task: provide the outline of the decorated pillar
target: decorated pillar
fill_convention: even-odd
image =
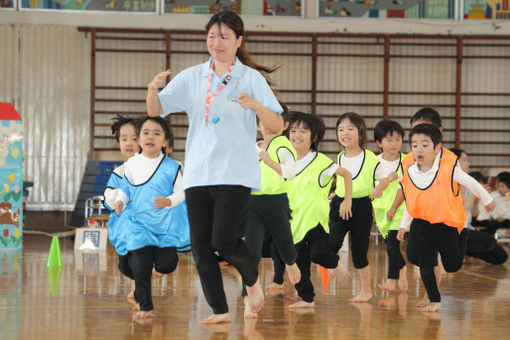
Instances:
[[[9,103],[0,103],[0,250],[13,249],[21,249],[22,245],[22,221],[23,179],[22,162],[23,130],[22,119],[13,106]]]

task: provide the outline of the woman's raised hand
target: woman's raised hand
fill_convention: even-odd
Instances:
[[[168,68],[168,70],[158,73],[149,84],[148,87],[149,90],[157,90],[164,85],[165,85],[166,79],[171,73],[171,72]]]

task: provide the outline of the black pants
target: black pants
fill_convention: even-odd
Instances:
[[[369,244],[370,236],[373,220],[372,204],[368,197],[360,198],[356,198],[352,200],[352,216],[348,221],[340,218],[338,211],[343,198],[335,196],[331,202],[330,215],[330,238],[329,247],[332,252],[337,253],[342,246],[346,234],[350,231],[351,241],[351,247],[352,261],[355,268],[360,269],[364,268],[369,265],[367,255]]]
[[[147,246],[136,250],[130,251],[125,256],[119,256],[119,262],[118,267],[120,272],[135,281],[135,290],[134,295],[135,301],[139,303],[141,311],[149,311],[153,309],[151,290],[151,278],[153,267],[160,273],[164,274],[168,274],[174,271],[178,263],[178,255],[175,247],[168,247],[162,248],[154,246]]]
[[[328,247],[329,237],[320,224],[308,232],[302,240],[295,245],[297,252],[297,258],[296,262],[301,272],[301,281],[295,285],[298,294],[305,302],[313,302],[315,294],[312,282],[310,278],[310,269],[312,261],[326,268],[337,268],[339,258],[336,252],[331,252]]]
[[[406,265],[405,261],[400,250],[400,242],[396,237],[399,231],[395,230],[390,230],[387,236],[384,240],[386,245],[389,262],[388,271],[388,279],[392,279],[397,280],[399,279],[399,273],[402,268]]]
[[[281,285],[284,282],[285,264],[281,257],[277,247],[275,243],[273,242],[271,246],[271,255],[273,262],[274,269],[274,273],[273,282]]]
[[[288,199],[286,194],[278,195],[252,195],[250,199],[250,204],[246,234],[246,243],[257,265],[262,257],[262,252],[267,233],[271,236],[280,254],[281,259],[288,265],[295,263],[297,255],[292,236],[289,220],[291,216],[289,206]],[[243,284],[243,296],[246,294]]]
[[[506,262],[508,255],[502,247],[498,245],[494,237],[488,233],[475,230],[467,230],[468,234],[468,238],[466,254],[473,257],[481,259],[489,263],[494,264],[502,264]]]
[[[245,243],[242,239],[245,233],[250,195],[250,188],[239,186],[221,185],[223,186],[214,186],[196,187],[185,190],[191,236],[192,250],[205,298],[215,314],[221,314],[229,312],[223,285],[222,278],[215,251],[224,259],[237,269],[248,286],[255,284],[258,277],[257,267]]]
[[[471,222],[471,225],[476,226],[480,226],[484,228],[482,231],[492,234],[493,234],[498,230],[496,229],[505,228],[510,228],[510,220],[506,219],[501,222],[499,222],[496,220],[491,219],[487,220],[478,220],[474,218],[473,218]]]
[[[407,252],[407,257],[410,262],[420,267],[422,279],[429,298],[431,302],[440,302],[440,294],[437,285],[435,275],[433,270],[437,263],[437,254],[439,251],[444,268],[447,272],[456,272],[461,268],[467,245],[467,230],[465,230],[459,235],[457,228],[450,227],[442,223],[432,224],[427,221],[419,219],[414,219],[411,225],[408,239]]]

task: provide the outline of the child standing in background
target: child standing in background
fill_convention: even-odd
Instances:
[[[174,271],[178,263],[177,251],[187,251],[190,247],[189,223],[187,217],[186,204],[181,204],[184,200],[184,193],[182,189],[182,176],[179,164],[163,154],[169,137],[169,131],[167,123],[161,117],[147,117],[142,119],[137,128],[139,140],[142,152],[129,159],[126,164],[124,176],[116,199],[115,210],[120,216],[113,235],[112,244],[120,255],[127,255],[127,267],[119,268],[123,274],[135,280],[135,288],[134,297],[139,306],[140,311],[133,315],[133,320],[144,319],[151,316],[153,307],[151,292],[151,275],[153,266],[160,273],[168,274]]]
[[[296,176],[296,151],[287,137],[280,134],[288,128],[288,113],[285,109],[282,115],[282,127],[276,134],[265,128],[264,123],[258,120],[258,128],[264,139],[257,143],[255,147],[259,155],[261,172],[261,183],[262,189],[251,194],[250,200],[246,233],[246,243],[257,265],[262,257],[262,251],[266,234],[270,235],[277,248],[281,258],[286,265],[290,280],[293,285],[299,283],[301,274],[296,262],[297,253],[294,244],[289,220],[291,215],[287,193],[289,186],[289,180]],[[257,314],[248,309],[248,304],[245,304],[244,318],[256,318]],[[246,295],[245,288],[242,296]]]
[[[371,151],[364,148],[367,141],[366,126],[362,117],[356,113],[349,112],[340,116],[336,124],[337,141],[346,149],[337,155],[337,164],[349,171],[353,179],[352,204],[352,218],[346,218],[338,213],[339,207],[348,196],[343,181],[337,180],[336,194],[331,202],[330,217],[330,250],[337,254],[342,246],[345,236],[349,231],[351,236],[351,251],[354,267],[359,271],[361,279],[361,290],[358,295],[350,299],[351,302],[365,302],[370,300],[372,296],[370,281],[371,274],[367,256],[370,235],[373,219],[371,201],[369,197],[374,189],[374,173],[379,161],[376,155]]]
[[[403,175],[401,162],[405,155],[400,152],[404,135],[404,131],[400,125],[396,122],[391,120],[380,120],[374,128],[374,139],[376,143],[382,151],[377,157],[379,160],[379,164],[376,169],[375,173],[378,183],[371,195],[374,198],[372,202],[376,223],[379,230],[385,241],[389,261],[388,266],[388,278],[386,282],[377,286],[386,291],[395,291],[397,283],[400,290],[407,290],[408,285],[406,263],[400,251],[400,243],[396,238],[404,209],[403,204],[399,207],[392,221],[388,221],[386,214],[387,210],[391,206],[399,188],[399,180]]]
[[[337,165],[326,156],[318,151],[318,146],[325,133],[325,126],[323,121],[318,115],[299,112],[290,112],[290,119],[289,139],[297,152],[297,175],[291,182],[288,194],[292,215],[291,226],[292,234],[297,254],[297,264],[301,272],[301,279],[295,286],[298,294],[303,300],[290,305],[289,309],[314,307],[314,290],[310,275],[310,269],[312,261],[326,268],[335,269],[334,274],[345,282],[347,273],[339,261],[338,255],[330,251],[328,247],[328,216],[329,208],[328,197],[334,175],[342,176],[342,182],[346,192],[346,198],[336,212],[343,218],[348,219],[351,215],[351,203],[352,181],[350,173],[344,168]],[[276,276],[284,277],[282,273],[275,273]]]

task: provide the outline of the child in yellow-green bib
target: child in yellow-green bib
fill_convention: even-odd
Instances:
[[[361,279],[361,289],[359,294],[349,300],[353,302],[366,302],[372,298],[372,292],[370,284],[370,268],[367,257],[370,234],[373,220],[372,205],[369,197],[374,189],[374,173],[379,160],[373,152],[364,148],[367,141],[367,130],[363,118],[357,113],[349,112],[340,116],[336,124],[336,132],[339,143],[344,147],[344,151],[340,152],[337,157],[337,164],[347,169],[351,174],[353,179],[352,202],[352,217],[348,218],[342,217],[339,213],[339,207],[347,197],[345,188],[342,180],[337,180],[336,194],[331,202],[330,217],[330,250],[336,254],[341,248],[346,234],[350,231],[352,261],[355,268],[359,271]]]
[[[400,205],[393,218],[392,221],[388,221],[386,213],[391,206],[400,187],[398,179],[402,178],[403,173],[402,166],[402,160],[406,154],[401,153],[402,141],[404,137],[404,130],[397,122],[390,120],[380,120],[374,128],[374,139],[376,143],[382,151],[378,156],[379,162],[375,172],[376,186],[371,196],[373,199],[372,204],[375,218],[378,229],[383,237],[386,245],[388,257],[388,273],[386,282],[377,286],[386,291],[395,291],[398,281],[398,287],[402,290],[407,290],[408,285],[406,273],[406,263],[402,255],[400,248],[400,243],[396,238],[402,217],[405,205]]]

